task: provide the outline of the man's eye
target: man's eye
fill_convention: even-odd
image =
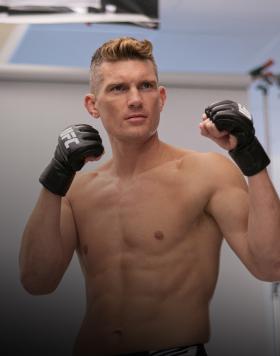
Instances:
[[[112,87],[111,90],[113,92],[117,92],[124,91],[125,90],[125,86],[123,85],[116,85]]]
[[[141,86],[143,89],[149,89],[154,87],[154,85],[152,83],[148,82],[143,82]]]

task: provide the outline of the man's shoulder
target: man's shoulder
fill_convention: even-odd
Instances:
[[[189,175],[191,171],[195,176],[199,176],[203,177],[207,182],[211,181],[214,183],[221,182],[232,182],[236,181],[243,182],[245,181],[243,176],[240,170],[236,165],[230,158],[223,154],[215,152],[203,152],[191,150],[183,150],[184,152],[181,157],[179,166],[186,175]]]
[[[222,165],[228,165],[228,164],[232,166],[233,164],[229,158],[222,154],[214,152],[204,152],[188,149],[171,146],[177,156],[181,161],[182,167],[190,165],[196,165],[201,166],[201,168],[208,166],[212,166],[213,168]]]
[[[247,190],[247,184],[244,176],[238,166],[228,157],[222,154],[211,152],[205,153],[205,157],[202,158],[206,176],[208,177],[214,190],[218,190],[226,188],[227,189],[232,189],[239,188],[243,190]]]

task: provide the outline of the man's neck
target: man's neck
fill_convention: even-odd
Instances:
[[[112,140],[111,141],[113,157],[112,165],[113,173],[117,175],[119,178],[128,179],[134,177],[138,174],[150,169],[156,166],[161,160],[163,156],[164,152],[164,145],[158,138],[157,132],[154,135],[145,141],[123,142]]]

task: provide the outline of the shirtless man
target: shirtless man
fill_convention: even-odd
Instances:
[[[229,159],[215,153],[201,153],[173,147],[159,140],[157,128],[166,97],[166,89],[158,84],[157,70],[152,53],[151,42],[122,38],[106,42],[93,56],[91,68],[91,93],[85,96],[85,107],[94,118],[100,118],[109,136],[112,149],[112,159],[93,172],[75,174],[87,160],[98,160],[103,152],[102,142],[96,130],[88,125],[73,125],[60,135],[54,158],[40,177],[43,189],[24,231],[20,255],[21,280],[26,290],[33,294],[47,294],[56,289],[76,249],[86,282],[87,308],[74,348],[74,355],[160,355],[159,350],[165,350],[164,355],[174,355],[177,349],[180,355],[207,355],[203,345],[209,338],[209,305],[217,280],[220,249],[223,236],[252,274],[261,280],[274,281],[280,280],[280,212],[279,199],[265,170],[270,161],[255,137],[250,115],[246,109],[231,101],[214,104],[207,108],[200,125],[201,134],[210,138],[229,151],[239,168]],[[249,178],[247,184],[240,170]]]

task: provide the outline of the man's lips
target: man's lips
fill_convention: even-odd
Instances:
[[[131,120],[136,119],[134,120],[139,119],[143,119],[147,118],[147,115],[146,115],[142,113],[133,113],[135,114],[128,115],[126,118],[126,120]]]
[[[126,118],[127,121],[142,121],[146,119],[147,117],[148,116],[142,113],[133,113],[135,114],[128,115]]]

